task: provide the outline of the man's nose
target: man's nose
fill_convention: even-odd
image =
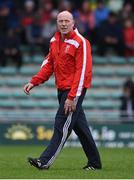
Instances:
[[[66,25],[65,21],[63,21],[62,25]]]

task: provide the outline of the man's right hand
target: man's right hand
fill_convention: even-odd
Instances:
[[[23,89],[24,91],[27,95],[30,95],[29,91],[30,93],[30,90],[35,86],[31,83],[29,83],[25,85]]]

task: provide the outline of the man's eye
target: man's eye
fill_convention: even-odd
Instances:
[[[61,20],[57,22],[62,23],[64,23],[62,22],[69,23],[69,20],[63,20],[65,21]]]

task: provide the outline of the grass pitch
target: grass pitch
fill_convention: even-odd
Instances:
[[[110,149],[102,148],[99,150],[101,155],[103,166],[103,170],[89,171],[85,171],[81,168],[86,164],[86,158],[81,148],[64,148],[59,156],[54,163],[52,167],[48,170],[38,170],[31,166],[27,162],[27,156],[37,157],[42,151],[44,147],[36,146],[0,146],[0,178],[2,179],[6,178],[7,179],[24,179],[22,178],[31,179],[66,179],[103,179],[113,179],[124,178],[128,179],[130,178],[134,178],[134,149],[125,148],[121,149]]]

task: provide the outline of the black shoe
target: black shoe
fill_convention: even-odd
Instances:
[[[45,169],[44,170],[50,169],[49,168],[49,167],[45,165],[43,165],[39,159],[35,158],[33,158],[29,157],[28,160],[28,161],[30,164],[31,165],[41,170]]]
[[[100,167],[96,167],[89,165],[87,165],[82,168],[85,170],[98,170],[102,168]]]

